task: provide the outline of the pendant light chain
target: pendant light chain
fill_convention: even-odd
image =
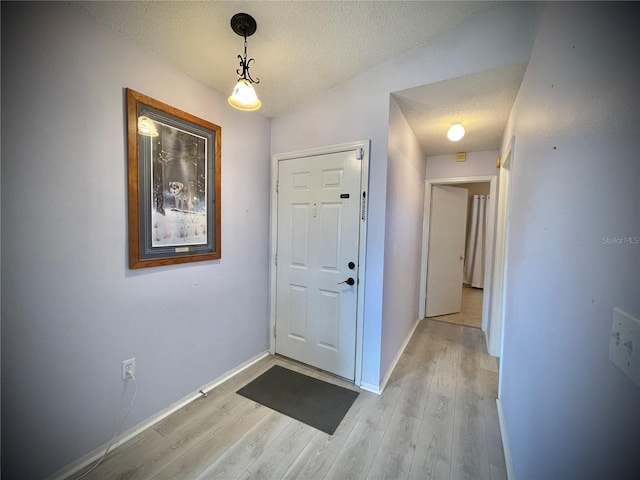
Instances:
[[[260,79],[253,79],[249,71],[249,66],[252,61],[256,61],[252,58],[247,61],[247,49],[248,43],[246,34],[244,34],[244,56],[238,55],[238,59],[240,60],[240,65],[241,69],[237,69],[236,72],[242,79],[251,81],[251,82],[256,84],[260,83]]]

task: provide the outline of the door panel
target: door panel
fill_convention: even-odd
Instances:
[[[301,204],[303,205],[292,205],[291,208],[291,258],[291,265],[296,267],[307,268],[308,262],[309,228],[309,205]]]
[[[331,321],[326,321],[318,323],[318,345],[323,348],[327,348],[337,352],[339,343],[340,309],[340,293],[335,291],[320,290],[320,304],[319,306],[320,318],[331,319]]]
[[[427,267],[427,285],[426,316],[429,317],[461,312],[462,294],[465,236],[467,217],[468,190],[463,188],[434,185],[432,189],[428,262]]]
[[[289,293],[290,297],[289,310],[289,316],[290,322],[288,326],[288,334],[294,339],[305,342],[307,337],[306,330],[306,316],[296,314],[296,312],[307,312],[307,287],[296,285],[290,285],[290,289]]]
[[[341,232],[341,218],[342,204],[323,204],[322,208],[320,231],[320,256],[319,260],[322,269],[326,271],[339,271],[340,241],[342,237]]]
[[[348,269],[349,261],[357,264],[359,239],[360,161],[356,159],[355,150],[280,161],[278,165],[278,201],[276,297],[276,353],[286,356],[352,380],[355,376],[356,319],[357,303],[357,284],[351,286],[341,282],[352,276],[357,281],[357,270]]]

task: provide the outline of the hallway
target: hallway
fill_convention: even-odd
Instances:
[[[482,332],[476,329],[423,319],[417,327],[381,396],[365,391],[336,378],[278,357],[268,356],[210,392],[207,397],[198,399],[115,450],[97,469],[85,478],[192,479],[342,479],[507,479],[496,405],[498,372],[496,359],[487,355]],[[237,395],[237,390],[275,364],[359,391],[360,395],[333,436],[324,433]]]

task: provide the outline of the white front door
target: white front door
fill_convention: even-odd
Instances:
[[[426,317],[461,312],[465,237],[467,218],[468,190],[463,188],[434,185],[432,189],[432,194],[430,218],[430,233],[428,253],[427,274]]]
[[[361,161],[357,159],[356,150],[278,161],[278,168],[276,303],[275,352],[351,380],[355,378],[355,366],[360,198]]]

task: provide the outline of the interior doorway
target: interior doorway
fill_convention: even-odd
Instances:
[[[432,186],[432,200],[430,222],[429,252],[427,278],[426,317],[439,321],[478,328],[482,327],[482,311],[484,280],[484,273],[486,269],[487,226],[489,210],[486,203],[490,200],[490,182],[485,182],[453,184],[448,186],[436,185]],[[449,189],[459,192],[466,207],[462,214],[448,205],[438,207],[438,192],[443,189]],[[449,290],[448,296],[457,298],[457,308],[447,310],[435,311],[429,305],[438,304],[438,292],[443,288]],[[452,271],[443,273],[437,268],[447,254],[452,264],[446,267]],[[463,232],[452,231],[451,224],[463,222]],[[455,278],[455,283],[444,286],[442,278],[447,276]],[[444,207],[440,214],[445,224],[438,223],[438,212]]]
[[[482,296],[482,319],[480,327],[486,332],[490,314],[490,308],[492,297],[492,268],[494,256],[493,243],[494,245],[495,203],[497,188],[497,175],[489,176],[465,177],[458,177],[435,179],[426,179],[425,186],[423,236],[424,241],[423,246],[419,314],[420,319],[426,317],[427,281],[429,250],[429,243],[431,224],[431,204],[433,187],[438,185],[457,186],[471,185],[473,189],[478,184],[489,183],[489,200],[487,204],[488,214],[485,243],[485,266]]]

